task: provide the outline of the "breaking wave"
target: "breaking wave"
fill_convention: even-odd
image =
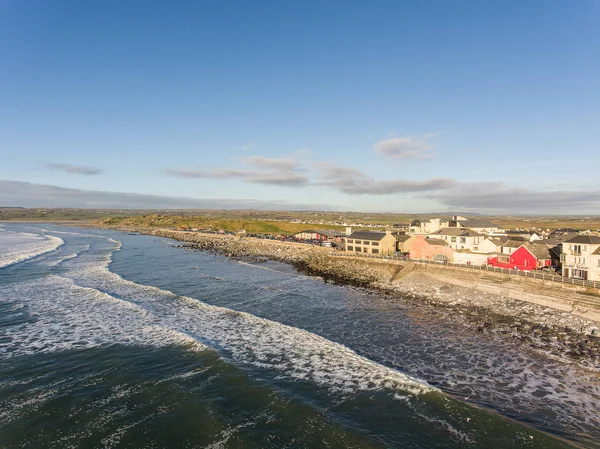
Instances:
[[[0,287],[0,297],[15,305],[25,301],[29,315],[26,321],[6,329],[0,347],[0,352],[6,355],[35,353],[41,351],[55,351],[115,344],[159,346],[174,344],[185,345],[194,350],[203,350],[209,347],[231,362],[245,364],[274,371],[283,379],[310,381],[339,392],[382,390],[392,390],[406,396],[416,395],[436,390],[425,383],[363,357],[346,347],[306,331],[245,313],[206,304],[197,300],[154,287],[137,284],[122,278],[108,269],[113,252],[120,249],[121,243],[112,239],[105,239],[92,251],[87,251],[62,259],[63,273],[39,280]]]
[[[65,243],[61,238],[53,236],[25,233],[21,233],[4,230],[0,235],[0,268],[2,268],[29,260],[33,258],[56,250]]]

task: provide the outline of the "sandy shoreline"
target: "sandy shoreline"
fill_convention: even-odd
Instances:
[[[520,344],[595,371],[600,371],[600,297],[592,295],[584,289],[527,278],[512,278],[502,274],[393,261],[374,260],[332,256],[332,249],[274,241],[159,229],[109,227],[115,230],[160,236],[184,242],[181,246],[185,249],[211,251],[233,258],[259,261],[269,259],[289,263],[306,274],[319,276],[327,281],[367,288],[389,296],[393,300],[407,301],[452,318],[459,318],[475,332],[492,332],[515,340]]]

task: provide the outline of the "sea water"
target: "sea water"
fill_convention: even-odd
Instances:
[[[451,320],[423,306],[353,288],[329,284],[318,278],[305,276],[281,262],[249,263],[211,254],[177,249],[169,239],[99,230],[42,225],[4,223],[0,237],[0,447],[237,447],[343,447],[567,447],[573,444],[600,448],[600,387],[597,374],[551,359],[498,336],[476,333],[459,319]]]

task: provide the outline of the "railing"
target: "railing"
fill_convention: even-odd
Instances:
[[[592,281],[565,277],[538,271],[528,271],[509,269],[491,266],[484,264],[480,265],[474,264],[465,264],[433,260],[412,258],[404,256],[375,254],[346,252],[342,251],[333,251],[332,256],[351,257],[355,257],[369,259],[377,259],[409,262],[434,265],[444,267],[444,266],[502,273],[518,276],[526,277],[545,280],[567,284],[578,285],[591,288],[600,289],[600,281]]]

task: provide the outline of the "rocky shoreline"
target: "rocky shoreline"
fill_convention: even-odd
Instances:
[[[257,262],[269,259],[288,263],[305,274],[323,277],[325,281],[369,289],[387,296],[392,300],[408,301],[416,305],[421,305],[425,313],[436,313],[463,322],[475,332],[492,333],[512,339],[534,350],[543,352],[553,357],[576,363],[580,366],[600,372],[600,322],[588,316],[574,313],[572,304],[549,299],[545,305],[486,291],[485,281],[467,278],[462,284],[453,282],[451,274],[441,275],[418,264],[340,257],[333,256],[332,251],[319,247],[254,239],[177,231],[162,229],[109,227],[112,229],[171,238],[185,243],[177,246],[190,250],[199,250],[213,252],[233,258]],[[543,298],[544,288],[538,288],[538,296]]]

